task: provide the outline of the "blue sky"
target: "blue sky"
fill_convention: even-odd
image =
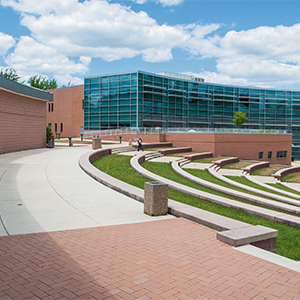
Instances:
[[[187,74],[203,77],[207,82],[286,89],[300,90],[300,1],[258,1],[148,0],[101,1],[97,0],[84,1],[72,0],[0,0],[0,68],[15,68],[23,80],[37,74],[56,79],[60,85],[70,82],[74,85],[81,84],[85,76],[136,70],[141,70],[155,73],[164,71]]]

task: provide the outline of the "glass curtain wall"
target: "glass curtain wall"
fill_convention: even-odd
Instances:
[[[293,136],[293,155],[300,158],[300,92],[241,87],[207,83],[155,74],[141,71],[122,73],[85,78],[84,91],[84,130],[96,130],[113,129],[123,127],[154,127],[159,126],[163,128],[210,128],[223,127],[234,128],[233,118],[235,111],[241,111],[246,113],[248,120],[242,128],[259,129],[283,129],[292,130]]]

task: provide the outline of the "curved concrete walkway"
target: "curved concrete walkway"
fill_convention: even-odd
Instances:
[[[59,148],[30,150],[0,155],[0,212],[1,218],[0,235],[11,235],[71,229],[149,221],[168,218],[172,216],[166,216],[154,218],[143,214],[143,204],[98,183],[81,170],[78,164],[78,158],[84,153],[92,149],[90,145],[83,147],[63,147]]]

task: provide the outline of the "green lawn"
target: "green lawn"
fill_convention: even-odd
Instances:
[[[169,189],[169,198],[174,200],[180,202],[206,210],[215,213],[251,224],[256,225],[261,225],[279,230],[279,235],[277,239],[277,253],[283,256],[296,260],[300,260],[300,228],[292,227],[284,224],[278,223],[253,216],[225,207],[190,196]],[[144,188],[144,183],[150,181],[149,179],[145,178],[139,174],[130,167],[130,161],[131,157],[119,155],[109,155],[101,158],[94,162],[93,165],[103,171],[110,175],[140,188]],[[142,166],[153,172],[167,173],[170,173],[169,164],[163,163],[144,162]],[[168,177],[168,174],[166,174],[164,177]]]

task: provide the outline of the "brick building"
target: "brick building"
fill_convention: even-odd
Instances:
[[[47,103],[47,124],[51,129],[54,134],[54,137],[66,137],[70,136],[75,137],[79,137],[81,128],[83,125],[83,97],[84,89],[83,85],[69,87],[52,90],[51,89],[51,93],[53,93],[53,101]]]
[[[27,86],[8,79],[4,77],[0,76],[0,154],[4,153],[37,148],[42,148],[46,146],[46,101],[52,101],[53,97],[51,93]]]

